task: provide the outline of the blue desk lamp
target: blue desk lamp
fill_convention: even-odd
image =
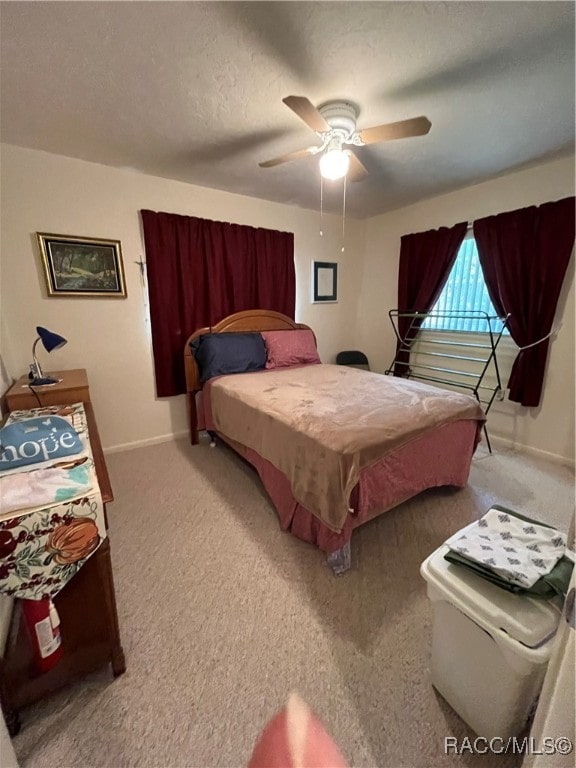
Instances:
[[[51,352],[64,346],[67,342],[65,338],[42,327],[37,327],[36,329],[38,336],[33,345],[32,352],[34,362],[30,366],[29,378],[31,378],[30,385],[37,386],[54,384],[58,383],[58,379],[44,375],[43,371],[37,358],[35,352],[37,344],[41,341],[47,352]]]

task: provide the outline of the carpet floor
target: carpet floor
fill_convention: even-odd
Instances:
[[[458,765],[514,768],[521,763],[517,757],[444,754],[444,738],[474,735],[430,685],[431,606],[419,570],[420,562],[450,535],[498,502],[567,531],[574,508],[574,474],[570,469],[500,448],[490,456],[481,444],[473,461],[469,485],[463,490],[438,489],[425,492],[356,531],[352,541],[353,570],[335,578],[320,551],[280,531],[273,508],[254,471],[223,444],[212,450],[205,439],[196,448],[182,440],[111,455],[107,460],[116,501],[109,506],[110,536],[121,635],[127,662],[127,673],[115,680],[107,668],[22,711],[22,731],[13,741],[22,768],[150,767],[159,768],[228,768],[245,766],[261,727],[284,703],[289,692],[296,689],[326,725],[351,766],[378,768],[441,768]]]

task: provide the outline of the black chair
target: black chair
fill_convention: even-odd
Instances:
[[[363,352],[356,350],[340,351],[336,357],[336,363],[339,365],[344,365],[364,369],[369,371],[370,369],[368,358]]]

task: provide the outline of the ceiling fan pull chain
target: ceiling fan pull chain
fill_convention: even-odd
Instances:
[[[346,199],[346,186],[347,176],[345,175],[343,179],[343,201],[342,224],[342,243],[341,252],[344,253],[345,249],[345,221]]]
[[[321,238],[323,235],[323,177],[320,172],[320,234]]]

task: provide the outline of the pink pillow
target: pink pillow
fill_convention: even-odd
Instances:
[[[267,352],[266,369],[321,362],[317,350],[314,335],[310,329],[267,331],[261,333],[264,340]]]
[[[256,744],[247,768],[347,768],[346,762],[339,750],[320,722],[301,698],[293,692],[289,697],[286,707],[274,717],[265,727]]]

